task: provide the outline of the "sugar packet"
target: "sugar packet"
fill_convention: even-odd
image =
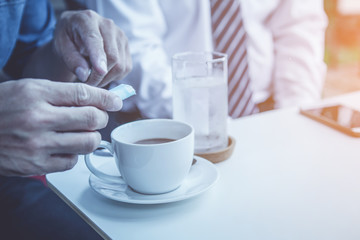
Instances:
[[[133,87],[129,85],[125,84],[121,84],[109,90],[110,91],[114,93],[119,96],[122,100],[124,100],[136,94],[136,93]]]

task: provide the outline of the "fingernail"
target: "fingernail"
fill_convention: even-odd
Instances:
[[[118,111],[121,110],[122,106],[123,106],[123,102],[121,98],[117,96],[114,98],[112,110],[114,111]]]
[[[99,66],[105,75],[106,72],[107,74],[107,64],[105,60],[101,60],[100,59]]]
[[[75,73],[78,78],[81,82],[86,82],[90,74],[90,70],[88,69],[86,69],[82,67],[78,67],[75,69]]]

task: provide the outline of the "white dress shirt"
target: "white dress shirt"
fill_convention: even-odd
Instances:
[[[327,22],[322,0],[240,0],[245,26],[248,36],[248,48],[249,70],[256,103],[264,102],[268,97],[273,96],[276,108],[307,104],[320,99],[326,70],[323,59],[324,53],[324,39]],[[133,59],[133,71],[121,82],[133,85],[137,92],[137,96],[124,101],[124,111],[130,111],[137,107],[144,117],[154,118],[163,117],[171,117],[172,78],[171,73],[171,58],[176,52],[191,51],[213,51],[209,0],[106,0],[102,1],[92,0],[77,0],[84,1],[87,7],[96,11],[105,17],[113,19],[128,37],[131,52]]]

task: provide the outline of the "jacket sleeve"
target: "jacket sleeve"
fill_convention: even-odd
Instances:
[[[52,40],[53,35],[53,31],[55,27],[56,21],[55,15],[52,8],[50,4],[47,0],[28,0],[25,6],[21,22],[20,28],[15,47],[7,64],[5,65],[4,70],[7,74],[13,78],[21,78],[23,70],[32,53],[40,46],[41,46]]]

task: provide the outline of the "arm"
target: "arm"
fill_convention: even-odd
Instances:
[[[327,19],[323,7],[323,0],[281,0],[268,23],[268,26],[271,30],[273,34],[274,46],[274,69],[273,76],[274,98],[276,103],[275,107],[280,107],[293,106],[311,102],[320,99],[325,75],[326,67],[323,60],[324,56],[324,43],[325,31],[327,24]]]

